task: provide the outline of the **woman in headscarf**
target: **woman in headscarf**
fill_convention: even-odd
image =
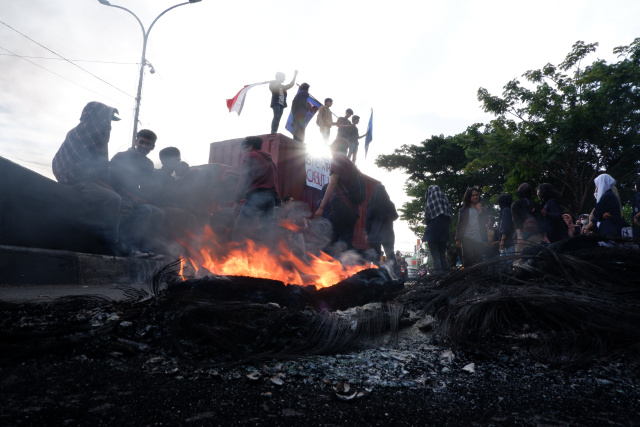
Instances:
[[[367,240],[372,249],[376,252],[376,257],[375,264],[379,265],[382,254],[382,248],[384,248],[384,252],[387,257],[388,261],[392,261],[392,267],[395,272],[396,266],[396,262],[394,249],[395,237],[393,226],[393,222],[399,217],[394,204],[390,199],[390,196],[382,184],[377,184],[368,203],[366,209],[365,232],[367,236]]]
[[[586,232],[593,232],[595,228],[599,234],[620,235],[624,222],[622,218],[619,198],[614,194],[613,188],[617,182],[609,174],[602,174],[594,179],[596,187],[596,204],[591,222],[586,227]]]
[[[440,274],[449,270],[449,265],[446,258],[446,245],[449,239],[449,230],[452,214],[452,209],[450,203],[445,195],[437,185],[429,186],[425,195],[425,216],[424,221],[427,226],[422,240],[427,242],[433,260],[434,274]]]

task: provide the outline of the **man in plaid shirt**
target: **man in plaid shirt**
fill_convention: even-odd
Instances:
[[[109,170],[108,143],[110,138],[111,122],[119,120],[117,109],[98,102],[89,102],[83,109],[78,126],[68,132],[64,141],[54,157],[52,164],[53,172],[59,183],[75,188],[82,194],[84,208],[80,215],[81,219],[89,227],[94,229],[107,246],[117,254],[123,250],[117,247],[120,218],[121,197],[109,186]]]

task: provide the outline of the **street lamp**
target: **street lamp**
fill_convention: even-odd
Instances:
[[[173,9],[187,4],[200,2],[202,0],[192,0],[172,6],[165,10],[156,17],[147,30],[146,31],[141,21],[133,12],[126,8],[118,5],[112,5],[108,0],[98,0],[100,4],[124,10],[134,16],[141,28],[143,36],[143,45],[139,78],[136,100],[136,104],[134,120],[134,125],[132,141],[132,147],[134,147],[137,133],[138,121],[141,97],[142,83],[143,82],[144,70],[145,65],[150,65],[152,74],[155,71],[151,65],[146,59],[146,48],[149,34],[154,25],[159,18],[169,11]]]

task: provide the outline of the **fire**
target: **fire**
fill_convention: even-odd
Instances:
[[[185,245],[188,253],[188,260],[182,259],[179,272],[184,281],[188,275],[185,270],[190,266],[194,269],[196,275],[199,268],[203,268],[214,274],[223,275],[237,275],[278,280],[288,284],[305,285],[314,285],[318,287],[326,287],[331,286],[351,276],[360,271],[372,267],[368,264],[353,266],[344,266],[337,260],[329,255],[321,252],[319,257],[307,252],[306,262],[294,255],[285,243],[281,243],[277,252],[248,240],[243,248],[232,242],[229,247],[223,248],[218,244],[218,238],[207,226],[204,234],[200,241],[200,248],[196,250]]]

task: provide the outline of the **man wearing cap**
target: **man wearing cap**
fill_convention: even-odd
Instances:
[[[245,202],[238,215],[233,232],[233,240],[240,243],[249,240],[259,241],[266,246],[273,246],[275,223],[275,206],[279,201],[277,168],[270,154],[262,150],[262,139],[257,136],[250,136],[242,139],[241,146],[244,153],[240,167],[241,177],[236,189],[234,210],[238,207],[243,198]]]
[[[94,230],[115,255],[119,254],[118,246],[120,217],[121,198],[109,185],[109,170],[108,143],[110,138],[111,122],[120,120],[117,109],[98,102],[89,102],[84,108],[81,115],[79,124],[68,132],[64,141],[54,157],[52,163],[53,173],[59,183],[72,187],[80,192],[83,203],[83,209],[79,216],[81,221]]]
[[[328,204],[331,210],[328,218],[332,225],[333,231],[332,240],[329,246],[340,243],[348,249],[353,249],[352,241],[353,243],[355,225],[359,216],[359,207],[351,201],[348,196],[348,189],[351,182],[351,175],[355,166],[346,156],[348,144],[347,140],[337,137],[330,147],[332,154],[332,160],[330,170],[330,180],[324,196],[314,216],[320,217],[323,216],[324,211]],[[334,247],[334,251],[338,252],[341,250]]]

